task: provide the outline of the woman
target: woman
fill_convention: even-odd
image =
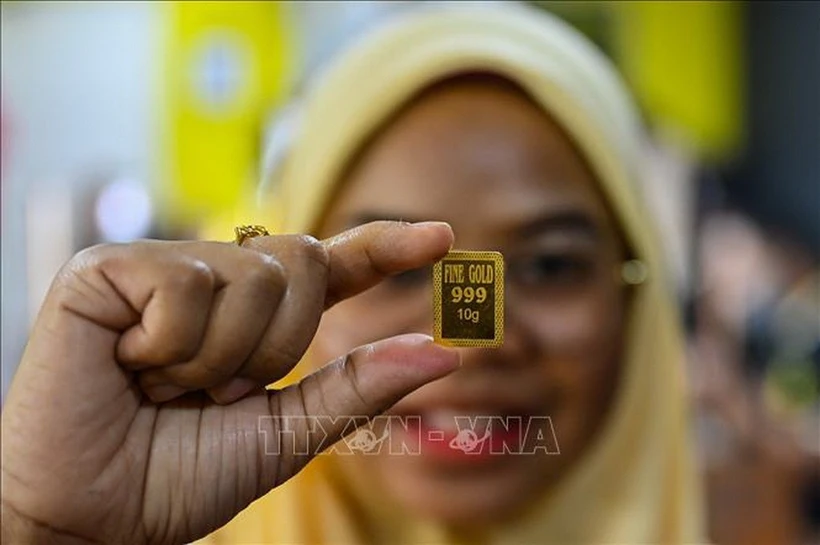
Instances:
[[[278,210],[284,232],[311,232],[324,242],[294,236],[252,237],[240,248],[208,242],[168,247],[152,243],[95,250],[71,263],[46,302],[3,416],[5,430],[27,437],[4,450],[4,513],[11,513],[14,532],[56,531],[63,537],[109,541],[182,542],[205,535],[300,469],[317,441],[297,416],[331,416],[323,425],[332,439],[345,432],[345,415],[374,415],[391,406],[389,415],[413,425],[390,427],[390,443],[410,445],[411,454],[320,455],[300,475],[254,504],[204,542],[315,543],[701,543],[698,491],[686,439],[680,338],[648,223],[636,196],[640,140],[631,105],[611,66],[580,36],[555,20],[517,6],[424,10],[385,26],[338,59],[307,94],[298,135],[264,189],[267,210]],[[445,349],[414,333],[432,330],[429,266],[454,244],[458,249],[499,250],[507,262],[506,341],[500,349]],[[518,422],[517,427],[486,426],[487,438],[512,430],[522,438],[521,452],[471,456],[436,444],[458,432],[458,416]],[[259,387],[286,374],[313,340],[302,369],[347,353],[346,358],[266,396]],[[77,381],[79,409],[57,387],[104,369],[105,387]],[[57,462],[41,438],[45,430],[82,463]],[[59,409],[32,408],[27,399],[53,393]],[[555,437],[546,449],[528,448],[527,437]],[[58,365],[55,359],[85,362],[89,352],[104,354],[80,366]],[[120,412],[101,415],[101,398]],[[372,220],[447,221],[409,224]],[[102,445],[83,455],[88,441]],[[57,478],[61,489],[45,491]]]

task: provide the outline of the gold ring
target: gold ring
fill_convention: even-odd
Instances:
[[[270,234],[264,226],[258,225],[242,225],[234,228],[235,236],[235,243],[240,246],[248,239],[260,236],[270,236]]]

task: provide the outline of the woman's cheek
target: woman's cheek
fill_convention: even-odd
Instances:
[[[561,389],[561,397],[565,400],[567,412],[583,419],[592,417],[589,413],[600,410],[606,405],[615,389],[620,369],[620,359],[624,325],[621,305],[617,298],[602,295],[597,297],[591,297],[563,307],[561,312],[546,313],[532,323],[538,324],[537,334],[541,345],[545,385]]]
[[[542,353],[555,355],[559,361],[568,358],[576,361],[594,358],[608,342],[614,332],[612,314],[615,309],[608,305],[602,305],[594,300],[582,300],[569,305],[563,305],[558,312],[545,312],[532,322],[537,326],[537,333],[542,349]]]

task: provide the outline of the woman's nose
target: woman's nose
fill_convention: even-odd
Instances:
[[[515,367],[529,365],[535,360],[538,345],[535,339],[529,331],[523,318],[505,307],[504,320],[504,337],[502,345],[496,348],[470,347],[462,348],[462,360],[464,367],[472,364],[479,365],[497,365]]]

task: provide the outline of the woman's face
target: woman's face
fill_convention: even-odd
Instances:
[[[390,444],[404,443],[412,454],[397,454],[383,447],[378,455],[360,457],[400,505],[417,513],[451,523],[499,520],[515,514],[551,487],[585,451],[608,412],[619,375],[625,298],[616,273],[625,253],[616,228],[587,165],[560,128],[521,92],[493,78],[453,80],[424,92],[368,144],[345,175],[320,231],[324,237],[373,219],[444,220],[454,228],[456,249],[500,251],[506,260],[505,343],[500,349],[463,348],[463,367],[454,374],[426,386],[403,399],[389,411],[405,426],[390,424]],[[420,270],[393,277],[364,294],[337,305],[325,314],[313,346],[319,361],[327,361],[358,345],[406,332],[432,332],[431,270]],[[472,427],[475,439],[488,438],[470,453],[450,446],[454,438]]]

